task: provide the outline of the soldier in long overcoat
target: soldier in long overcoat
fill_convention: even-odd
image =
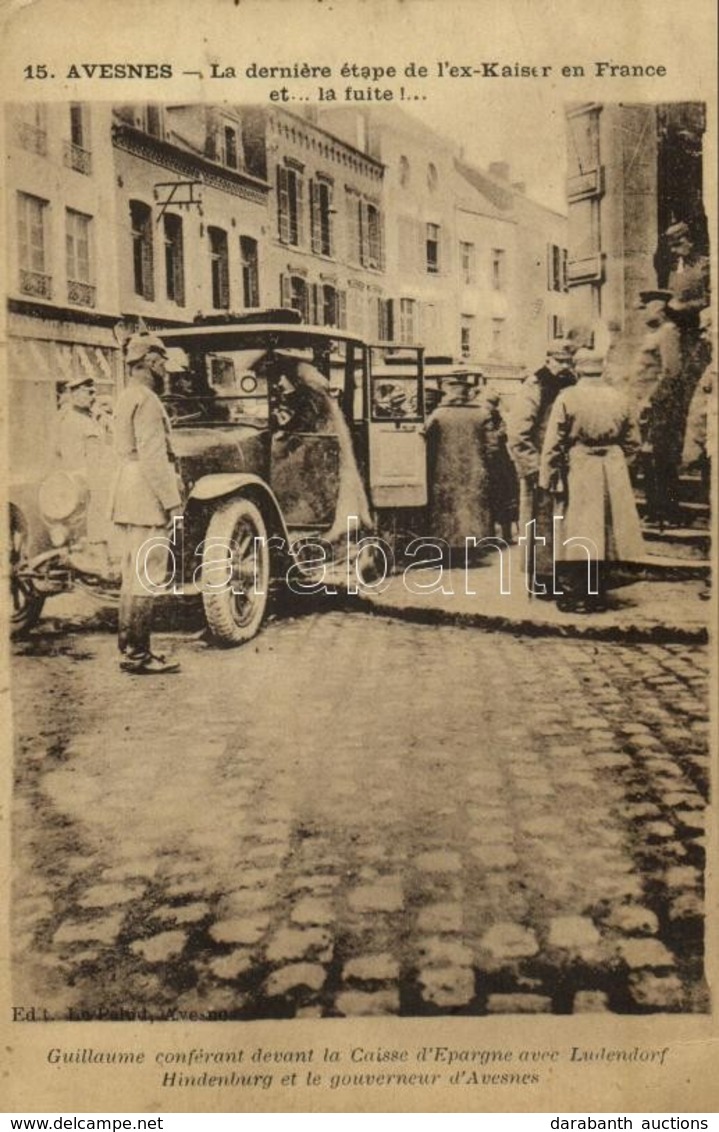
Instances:
[[[563,516],[558,522],[554,549],[560,593],[558,605],[584,612],[604,608],[606,602],[607,562],[640,560],[646,555],[627,464],[639,453],[641,442],[637,421],[626,395],[604,380],[604,356],[582,348],[574,356],[579,382],[557,396],[548,422],[541,461],[540,484],[557,498],[556,513]]]
[[[451,558],[466,551],[466,538],[482,539],[494,534],[489,495],[489,480],[486,456],[486,429],[488,418],[487,409],[470,398],[472,383],[468,375],[456,374],[443,381],[443,400],[430,416],[426,424],[428,489],[429,497],[428,519],[429,533],[448,545]]]

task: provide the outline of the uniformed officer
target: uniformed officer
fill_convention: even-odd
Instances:
[[[112,519],[119,529],[122,548],[122,582],[118,623],[118,643],[123,656],[120,666],[123,671],[135,674],[160,674],[178,671],[180,665],[152,652],[150,645],[154,593],[166,580],[168,563],[167,528],[183,512],[172,452],[169,420],[157,393],[163,386],[167,354],[162,341],[150,333],[138,333],[128,341],[126,353],[129,382],[117,401],[114,426],[115,448],[119,466],[113,489],[111,509]]]

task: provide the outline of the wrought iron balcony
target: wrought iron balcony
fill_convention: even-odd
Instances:
[[[96,288],[86,283],[72,280],[67,280],[68,302],[77,305],[90,307],[94,307],[96,303]]]
[[[52,298],[52,277],[46,274],[24,269],[20,269],[20,290],[24,293],[36,297],[48,299]]]
[[[69,141],[65,141],[64,146],[64,162],[65,166],[86,175],[90,175],[92,171],[92,156],[91,152]]]

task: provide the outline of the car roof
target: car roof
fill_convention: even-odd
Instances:
[[[178,346],[191,351],[200,348],[207,350],[230,350],[301,346],[326,345],[336,340],[361,345],[363,340],[356,335],[337,328],[306,325],[297,325],[269,322],[265,323],[243,323],[215,325],[198,325],[157,331],[167,346]]]

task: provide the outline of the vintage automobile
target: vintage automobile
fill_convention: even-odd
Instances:
[[[372,571],[372,546],[365,555],[358,541],[373,530],[396,540],[399,532],[420,530],[427,497],[424,422],[425,418],[422,348],[368,344],[355,335],[336,329],[299,324],[293,311],[244,318],[206,318],[186,327],[158,331],[169,353],[168,373],[162,399],[172,423],[173,443],[185,496],[183,522],[172,543],[175,570],[167,593],[201,597],[210,634],[221,644],[236,645],[253,637],[262,623],[273,584],[310,586],[344,578],[354,553],[357,570]],[[107,549],[108,568],[90,554],[85,520],[97,486],[78,473],[55,469],[37,486],[25,487],[10,498],[12,631],[19,635],[37,623],[46,597],[78,584],[105,597],[117,591],[110,544]]]

